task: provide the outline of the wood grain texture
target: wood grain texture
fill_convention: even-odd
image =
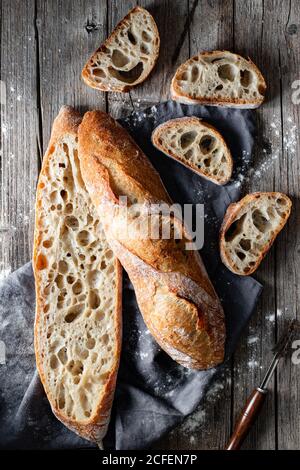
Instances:
[[[82,111],[93,108],[106,109],[115,117],[125,116],[132,111],[168,99],[170,80],[179,64],[202,50],[227,49],[251,57],[264,73],[268,86],[266,103],[257,111],[258,132],[252,173],[244,185],[244,192],[256,190],[279,190],[287,193],[293,198],[294,208],[289,222],[255,276],[265,287],[258,309],[244,334],[231,364],[227,365],[215,389],[193,416],[156,445],[156,449],[219,449],[225,445],[233,425],[253,387],[258,385],[272,355],[271,350],[287,319],[299,316],[299,201],[299,105],[293,104],[291,84],[300,78],[300,2],[296,0],[141,0],[50,0],[1,0],[1,55],[0,60],[1,80],[6,84],[6,104],[1,104],[0,274],[17,268],[30,259],[32,247],[35,189],[41,159],[48,141],[53,120],[62,104],[74,105]],[[149,79],[128,94],[105,94],[87,87],[80,78],[81,70],[87,59],[106,38],[120,19],[136,4],[148,8],[153,15],[160,31],[161,47],[159,60]],[[299,366],[293,365],[289,358],[279,368],[262,413],[242,448],[251,449],[299,449],[300,435],[299,412],[300,387]]]
[[[277,81],[280,81],[282,121],[282,147],[281,158],[276,162],[275,171],[276,186],[291,195],[293,202],[293,211],[287,227],[279,238],[275,248],[275,260],[276,264],[275,277],[276,292],[275,296],[277,319],[277,337],[281,334],[287,319],[300,318],[299,306],[300,302],[300,275],[299,271],[300,247],[300,237],[299,230],[300,224],[299,209],[300,182],[299,178],[300,172],[299,162],[300,144],[299,136],[300,120],[300,104],[292,104],[292,83],[300,78],[300,3],[294,0],[286,3],[286,7],[278,4],[277,18],[281,23],[281,28],[278,21],[277,37],[278,45],[277,53],[279,57],[280,71]],[[299,421],[300,407],[300,376],[299,365],[293,364],[290,357],[283,362],[278,370],[277,379],[277,443],[278,449],[300,449],[300,425]]]
[[[280,143],[280,137],[276,134],[281,132],[280,93],[279,81],[273,79],[279,72],[278,56],[273,53],[272,43],[274,39],[274,18],[265,9],[264,2],[257,0],[250,2],[239,0],[235,3],[235,25],[243,23],[243,28],[234,27],[234,42],[235,52],[250,56],[259,68],[263,70],[268,87],[266,103],[257,112],[257,127],[258,133],[254,157],[254,169],[257,173],[246,182],[244,191],[251,192],[256,190],[265,191],[279,190],[274,185],[274,175],[275,169],[273,164],[272,155]],[[254,276],[264,285],[264,290],[256,313],[251,320],[248,328],[240,341],[240,346],[235,354],[234,375],[233,422],[237,419],[244,404],[254,387],[258,385],[272,356],[271,349],[274,345],[275,337],[275,321],[269,321],[275,319],[276,312],[274,274],[276,268],[273,249],[266,258]],[[261,414],[245,442],[243,449],[275,449],[276,422],[274,388],[274,381]],[[267,159],[269,162],[264,171],[262,168]],[[276,128],[272,127],[272,122],[276,123]]]
[[[0,206],[1,210],[0,219],[0,272],[2,269],[3,276],[19,267],[30,259],[32,249],[33,233],[35,190],[39,164],[39,141],[37,101],[36,49],[34,25],[35,10],[33,1],[29,0],[18,2],[18,16],[15,15],[16,4],[8,0],[2,0],[1,7],[1,80],[6,90],[6,102],[1,105],[1,195]]]

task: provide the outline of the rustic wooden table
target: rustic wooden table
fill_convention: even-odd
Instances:
[[[181,426],[156,445],[159,449],[218,449],[223,447],[230,434],[235,419],[252,388],[257,385],[271,357],[271,350],[286,320],[297,316],[300,274],[299,197],[299,142],[298,135],[300,108],[292,98],[293,83],[300,78],[300,2],[296,0],[173,0],[166,1],[65,0],[1,0],[1,170],[0,266],[3,277],[29,260],[32,252],[35,189],[42,156],[48,141],[52,122],[62,104],[70,104],[84,111],[90,108],[102,108],[118,118],[134,110],[169,99],[170,80],[177,66],[200,50],[228,49],[251,57],[263,71],[268,85],[267,102],[257,112],[258,130],[254,170],[248,186],[250,190],[281,190],[292,196],[294,204],[293,213],[286,227],[256,275],[265,287],[258,309],[244,335],[234,357],[200,409]],[[150,79],[128,95],[104,94],[88,88],[80,79],[80,72],[86,59],[109,33],[117,22],[137,3],[149,9],[157,22],[161,37],[161,49],[158,64]],[[262,414],[243,447],[254,449],[295,449],[300,447],[300,380],[299,367],[286,360],[280,366],[271,386],[272,390]]]

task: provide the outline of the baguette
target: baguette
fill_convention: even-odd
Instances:
[[[185,242],[189,237],[181,221],[175,216],[171,219],[173,223],[172,233],[181,228],[183,236],[182,240],[175,240],[172,234],[169,238],[146,236],[142,229],[153,215],[152,208],[161,203],[169,206],[171,202],[158,174],[145,156],[126,131],[114,120],[104,112],[95,111],[86,113],[78,130],[80,164],[83,178],[92,200],[102,217],[104,230],[109,244],[128,274],[134,287],[138,304],[146,325],[161,347],[176,361],[186,367],[196,369],[206,369],[223,362],[225,333],[224,318],[222,307],[201,260],[198,251],[185,249]],[[158,223],[161,227],[169,217],[158,216]],[[128,206],[119,200],[119,196],[126,196],[129,202]]]
[[[142,8],[137,6],[130,11],[117,26],[105,42],[99,47],[86,64],[82,72],[82,77],[88,86],[104,91],[121,92],[127,92],[135,86],[144,81],[152,71],[158,58],[160,42],[159,33],[155,21],[148,11]]]
[[[191,104],[215,105],[242,108],[256,108],[261,105],[264,100],[266,85],[265,81],[260,71],[250,59],[246,59],[236,54],[226,51],[214,51],[210,52],[204,52],[188,60],[178,68],[172,80],[171,87],[171,98],[182,103]]]
[[[115,386],[121,348],[121,268],[108,245],[100,221],[86,190],[81,176],[77,151],[77,129],[82,117],[70,107],[63,107],[54,122],[50,142],[44,158],[37,189],[35,234],[33,262],[36,290],[35,351],[38,371],[53,412],[60,421],[83,438],[94,441],[100,446],[108,425]]]
[[[173,119],[162,124],[155,129],[152,135],[152,141],[153,145],[168,156],[178,161],[205,178],[217,184],[224,184],[229,181],[231,176],[233,163],[230,151],[220,133],[211,125],[195,117],[182,117],[184,118]]]
[[[223,263],[233,272],[240,275],[250,275],[256,270],[272,245],[276,237],[285,225],[290,214],[292,205],[291,201],[286,195],[276,192],[257,192],[246,196],[238,202],[230,205],[226,212],[220,233],[220,250]]]

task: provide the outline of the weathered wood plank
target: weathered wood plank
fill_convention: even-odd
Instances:
[[[276,272],[276,299],[278,337],[282,332],[288,319],[299,318],[300,290],[300,275],[299,271],[300,253],[300,235],[299,198],[300,194],[299,165],[300,142],[299,138],[300,118],[300,105],[298,92],[298,104],[292,96],[293,92],[292,85],[294,81],[300,79],[300,5],[298,1],[294,0],[288,2],[282,2],[277,11],[277,17],[281,23],[278,28],[278,45],[276,49],[280,62],[280,74],[276,77],[281,86],[282,112],[282,151],[281,158],[276,163],[276,170],[275,174],[276,188],[288,193],[293,198],[293,211],[287,226],[279,238],[275,248]],[[300,370],[299,365],[293,364],[289,356],[279,367],[277,376],[278,442],[278,449],[299,449],[300,437],[300,425],[299,421],[300,407]],[[297,339],[300,339],[299,333]]]
[[[86,61],[107,35],[107,1],[89,0],[79,0],[75,2],[71,0],[53,0],[49,2],[37,0],[37,18],[36,22],[38,33],[40,79],[44,151],[48,142],[53,120],[62,105],[67,104],[74,106],[82,111],[91,108],[106,109],[106,98],[105,94],[90,88],[81,80],[81,71]]]
[[[284,40],[284,36],[289,15],[289,2],[269,1],[236,2],[236,24],[243,23],[243,28],[235,28],[235,44],[237,52],[250,55],[262,70],[267,80],[268,88],[267,102],[258,110],[258,126],[257,147],[254,172],[249,183],[250,190],[280,190],[289,192],[287,171],[290,171],[288,162],[283,160],[282,145],[286,131],[282,129],[282,119],[290,96],[282,94],[282,84],[280,79],[282,75],[283,63],[291,65],[295,60],[295,54],[290,61],[290,52]],[[279,238],[274,248],[263,263],[256,276],[266,287],[257,313],[250,325],[251,336],[258,340],[246,347],[246,337],[237,357],[236,369],[235,410],[236,416],[250,390],[257,385],[272,355],[271,351],[276,335],[276,316],[284,311],[287,298],[283,294],[288,285],[289,296],[292,289],[293,303],[296,298],[296,288],[294,291],[292,278],[297,270],[291,270],[294,274],[289,276],[290,265],[286,261],[297,260],[295,252],[287,259],[286,246],[281,240],[287,240],[288,233],[286,230]],[[277,385],[275,380],[271,389],[271,393],[264,410],[244,448],[271,449],[277,448],[277,433],[281,434],[282,441],[287,429],[282,430],[279,421],[277,426]],[[281,413],[283,421],[287,416],[286,410],[291,406],[291,400],[286,400]],[[246,364],[251,365],[247,371]],[[294,189],[298,188],[294,183]],[[298,386],[294,386],[295,392]]]
[[[231,403],[231,364],[228,364],[219,380],[212,389],[217,391],[208,395],[201,407],[200,410],[190,417],[180,430],[178,437],[178,446],[182,449],[186,448],[199,449],[222,449],[229,437],[230,433]],[[189,20],[190,24],[189,37],[189,53],[190,57],[204,50],[225,49],[231,49],[233,42],[233,1],[214,1],[216,2],[191,0],[189,2]],[[187,60],[187,56],[182,59]]]
[[[35,188],[39,164],[38,137],[39,132],[37,111],[36,50],[34,23],[35,10],[33,0],[17,2],[18,13],[16,16],[16,3],[8,0],[3,0],[1,4],[1,72],[2,88],[6,90],[6,101],[1,106],[1,187],[0,206],[1,210],[0,221],[0,269],[3,277],[29,260],[32,252]]]
[[[247,185],[247,191],[280,189],[280,185],[275,176],[275,170],[280,159],[281,133],[280,74],[280,63],[277,49],[278,45],[278,35],[284,21],[284,11],[288,2],[272,1],[263,2],[259,0],[248,2],[237,0],[235,4],[235,51],[245,56],[249,55],[262,70],[268,85],[268,93],[266,102],[257,112],[258,133],[257,138],[253,172]],[[276,294],[275,274],[276,266],[273,249],[254,276],[264,285],[264,291],[256,313],[242,339],[235,357],[234,382],[234,417],[236,418],[253,388],[258,386],[272,356],[271,349],[274,345],[276,330],[275,326],[276,304],[275,298]],[[243,448],[262,449],[274,449],[276,445],[276,388],[273,381],[270,387],[271,393],[258,420]]]

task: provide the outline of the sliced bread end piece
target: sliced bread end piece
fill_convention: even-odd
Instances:
[[[284,194],[277,192],[257,192],[246,196],[238,202],[230,205],[227,210],[224,218],[220,233],[220,252],[223,263],[233,272],[240,275],[251,275],[258,267],[270,248],[279,232],[281,231],[290,215],[292,204],[291,200]]]
[[[132,88],[145,80],[151,72],[157,60],[159,52],[160,40],[159,33],[155,22],[151,14],[146,10],[137,6],[130,11],[121,21],[116,27],[108,38],[97,50],[91,57],[83,69],[82,74],[82,78],[89,86],[103,91],[122,92],[128,92]]]
[[[207,179],[217,184],[225,184],[231,177],[233,164],[231,154],[229,149],[220,133],[211,125],[196,117],[184,117],[165,122],[156,128],[152,135],[152,141],[154,146],[168,156],[173,158]]]
[[[264,100],[266,89],[266,83],[261,73],[257,67],[250,59],[246,59],[236,54],[226,51],[213,51],[211,52],[204,52],[188,60],[178,68],[172,80],[171,87],[171,93],[172,99],[188,104],[195,104],[214,105],[243,108],[255,108],[261,105]]]
[[[36,220],[33,263],[36,287],[35,350],[38,371],[53,412],[62,423],[84,438],[100,443],[107,429],[114,392],[119,361],[121,342],[121,267],[108,246],[99,218],[86,190],[81,175],[77,150],[77,129],[82,117],[71,108],[64,106],[54,122],[51,138],[43,163],[38,183],[36,205]]]

